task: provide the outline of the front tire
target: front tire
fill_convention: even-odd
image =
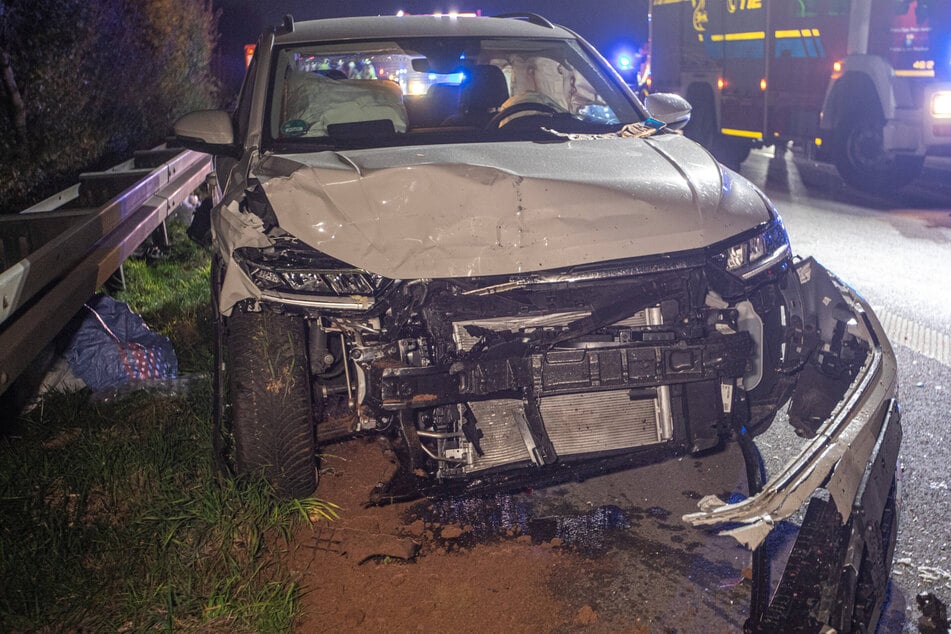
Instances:
[[[271,483],[277,495],[288,498],[310,496],[316,488],[316,453],[306,346],[306,329],[302,318],[268,312],[246,312],[236,307],[227,321],[227,339],[232,426],[234,437],[235,467],[237,475],[261,475]]]

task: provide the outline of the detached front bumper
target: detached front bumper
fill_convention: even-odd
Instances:
[[[700,512],[684,516],[684,520],[695,526],[740,524],[724,532],[752,549],[759,545],[775,523],[792,515],[821,487],[828,491],[844,521],[848,520],[870,465],[889,457],[881,454],[883,444],[879,441],[888,420],[896,418],[888,413],[894,409],[897,396],[897,366],[894,354],[880,323],[867,303],[850,288],[833,277],[813,259],[807,259],[798,264],[796,270],[804,287],[818,292],[812,298],[804,297],[804,303],[817,306],[816,322],[820,324],[846,320],[851,333],[869,345],[870,353],[846,393],[813,438],[807,441],[800,452],[755,495],[735,504],[726,504],[711,495],[700,501]],[[820,312],[834,310],[838,299],[822,295],[829,288],[835,288],[851,311],[850,315],[825,315]],[[827,278],[832,285],[808,284],[816,278]],[[890,463],[890,475],[894,475],[897,441]]]
[[[810,258],[795,267],[803,286],[804,307],[815,306],[814,318],[820,329],[834,323],[848,323],[849,333],[868,345],[869,353],[843,396],[804,447],[755,495],[730,505],[711,495],[700,501],[700,511],[683,517],[693,526],[721,526],[721,532],[756,551],[774,526],[808,504],[800,533],[771,604],[753,608],[747,631],[768,631],[794,623],[810,632],[832,627],[836,631],[854,631],[875,625],[883,602],[894,549],[898,516],[896,466],[902,434],[897,396],[897,368],[895,356],[879,321],[864,300]],[[768,598],[769,579],[754,579],[754,593]],[[807,382],[796,389],[822,389],[818,382]],[[757,582],[766,586],[757,590]]]

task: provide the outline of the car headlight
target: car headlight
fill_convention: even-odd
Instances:
[[[237,264],[260,290],[322,296],[375,296],[389,285],[391,280],[349,265],[313,249],[296,239],[285,239],[268,248],[243,247],[236,249],[233,254]]]
[[[732,244],[715,248],[715,252],[711,259],[722,269],[743,279],[748,279],[777,264],[787,257],[790,252],[788,237],[781,220],[777,217],[761,228],[754,234]]]
[[[939,118],[951,118],[951,91],[940,91],[933,93],[931,101],[931,112],[934,117]]]

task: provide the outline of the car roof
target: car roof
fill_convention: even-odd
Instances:
[[[360,39],[442,36],[556,38],[577,38],[575,34],[565,28],[550,24],[544,18],[524,13],[525,19],[461,16],[386,16],[338,18],[295,22],[291,33],[279,28],[275,43],[280,45],[322,41],[334,41]]]

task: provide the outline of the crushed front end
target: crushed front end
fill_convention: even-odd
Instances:
[[[232,221],[252,222],[258,230],[235,231],[219,297],[222,312],[275,312],[302,322],[318,443],[358,432],[388,434],[399,459],[400,471],[373,494],[377,503],[423,495],[505,488],[622,468],[670,457],[713,450],[731,440],[742,444],[749,474],[759,470],[751,443],[780,413],[802,439],[800,449],[781,472],[765,483],[750,475],[752,496],[734,505],[709,497],[687,523],[720,527],[755,552],[776,523],[809,504],[819,528],[803,534],[834,534],[822,556],[835,563],[817,586],[823,593],[797,609],[815,623],[837,623],[846,630],[877,615],[889,570],[897,524],[895,466],[900,439],[895,358],[876,319],[862,299],[812,259],[794,261],[779,217],[705,249],[545,271],[497,276],[400,280],[381,277],[328,256],[232,205]],[[785,618],[765,596],[750,621],[764,631]],[[816,557],[815,543],[806,540],[798,558]],[[792,597],[812,596],[797,587],[780,586]],[[830,605],[824,596],[843,597]]]
[[[386,430],[396,439],[405,473],[413,474],[414,487],[475,488],[549,475],[594,459],[599,469],[612,459],[629,460],[632,454],[663,456],[710,450],[736,434],[752,434],[765,429],[788,396],[818,339],[804,328],[799,278],[793,271],[786,234],[778,217],[725,243],[693,252],[514,275],[441,279],[387,280],[336,261],[285,235],[262,247],[244,246],[234,248],[224,298],[252,289],[255,296],[237,302],[241,310],[277,310],[297,314],[307,322],[313,392],[319,410],[329,413],[344,396],[353,415],[346,432]],[[867,350],[845,346],[842,354],[863,356]],[[847,360],[834,370],[848,373]],[[402,497],[410,491],[380,493]]]

